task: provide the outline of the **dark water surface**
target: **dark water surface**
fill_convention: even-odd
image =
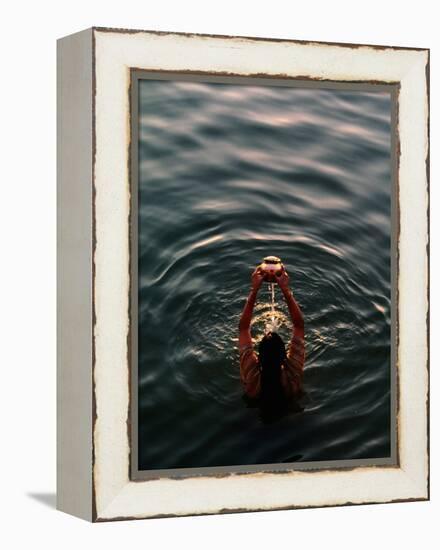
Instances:
[[[387,457],[390,453],[390,216],[391,210],[390,93],[367,92],[142,80],[139,88],[139,469],[151,469],[220,466]],[[294,293],[304,312],[306,337],[305,396],[302,402],[303,412],[292,413],[272,423],[263,423],[258,409],[247,406],[239,380],[238,345],[238,320],[250,286],[251,269],[270,253],[281,257],[288,269]],[[270,291],[264,285],[256,307],[253,337],[261,338],[269,310]],[[280,334],[288,341],[291,330],[280,291],[276,295]]]

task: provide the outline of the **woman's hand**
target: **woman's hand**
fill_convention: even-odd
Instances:
[[[252,290],[257,291],[258,291],[261,286],[264,279],[264,274],[262,271],[260,267],[257,267],[252,274],[251,279],[251,284]]]
[[[276,280],[278,284],[282,291],[287,291],[289,288],[289,276],[287,272],[284,267],[283,267],[282,271],[280,275],[276,275]]]

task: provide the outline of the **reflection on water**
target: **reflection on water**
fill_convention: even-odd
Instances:
[[[139,469],[195,467],[381,457],[390,456],[390,97],[387,93],[248,86],[144,80],[140,84],[139,179]],[[305,314],[306,352],[304,411],[292,412],[276,422],[264,423],[254,408],[245,404],[239,380],[237,324],[249,287],[251,270],[267,255],[280,256],[288,269],[292,288]],[[275,314],[271,307],[271,292],[264,284],[255,311],[253,335],[257,343],[268,323],[274,322],[287,343],[291,327],[281,293],[275,292]]]

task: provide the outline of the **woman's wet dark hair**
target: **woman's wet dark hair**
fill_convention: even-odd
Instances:
[[[258,349],[260,364],[264,370],[265,366],[270,367],[280,368],[286,358],[286,352],[284,343],[281,337],[275,332],[267,332],[260,342]]]
[[[286,351],[284,343],[281,337],[275,332],[268,332],[261,341],[258,348],[259,362],[261,369],[261,399],[264,406],[271,408],[276,408],[284,405],[285,399],[281,379],[281,372],[282,366],[286,359]]]

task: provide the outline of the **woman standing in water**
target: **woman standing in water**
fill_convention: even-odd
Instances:
[[[276,279],[287,303],[293,326],[292,334],[287,353],[283,340],[276,332],[267,332],[258,346],[258,354],[254,351],[250,329],[251,321],[256,298],[265,276],[264,272],[259,267],[252,273],[251,284],[251,290],[242,313],[239,324],[240,377],[247,396],[261,399],[263,403],[277,404],[288,399],[301,396],[305,355],[304,344],[304,324],[303,315],[289,287],[289,277],[284,268]]]

